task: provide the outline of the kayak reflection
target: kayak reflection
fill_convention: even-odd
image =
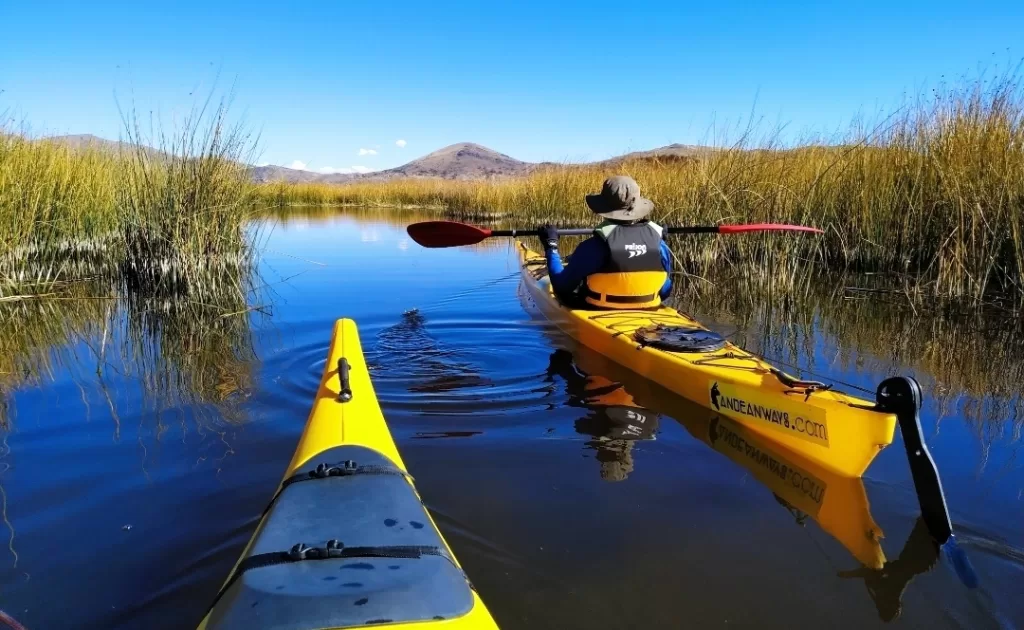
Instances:
[[[880,543],[884,533],[873,519],[863,479],[838,475],[810,460],[800,458],[753,431],[636,375],[588,348],[576,347],[572,353],[562,349],[553,353],[549,372],[562,376],[580,401],[615,400],[604,409],[622,409],[638,411],[656,420],[660,414],[676,420],[693,436],[744,469],[771,492],[777,501],[794,516],[796,524],[804,527],[809,518],[845,547],[862,567],[837,572],[841,579],[863,579],[881,619],[887,622],[899,617],[902,594],[915,576],[927,572],[935,565],[939,551],[920,518],[896,560],[888,561]],[[597,425],[610,443],[607,425]],[[589,416],[580,423],[595,422]],[[627,456],[628,464],[631,471],[632,459]]]
[[[551,355],[547,372],[549,379],[556,376],[565,381],[570,406],[585,407],[588,411],[587,415],[575,421],[574,426],[577,433],[592,436],[586,443],[586,448],[594,450],[600,466],[601,479],[611,482],[625,481],[634,469],[633,449],[638,440],[653,440],[659,421],[658,414],[638,405],[623,385],[598,374],[585,374],[577,369],[571,353],[563,349],[558,349]]]

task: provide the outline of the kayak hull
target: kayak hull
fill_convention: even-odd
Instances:
[[[666,306],[650,310],[590,310],[569,308],[559,303],[552,292],[544,258],[520,242],[518,248],[523,283],[531,299],[542,314],[575,340],[675,393],[725,416],[797,455],[815,462],[837,474],[853,477],[861,477],[880,450],[891,444],[897,422],[895,415],[877,410],[872,402],[832,390],[812,389],[784,384],[766,361],[731,344],[712,352],[674,352],[641,345],[632,336],[637,329],[654,324],[704,328],[700,323]]]
[[[354,321],[342,318],[336,322],[322,378],[298,446],[272,502],[220,593],[199,628],[346,628],[373,625],[402,629],[482,630],[498,627],[476,591],[469,585],[453,553],[421,501],[391,435],[375,395]],[[287,551],[292,541],[318,546],[340,538],[348,552],[370,547],[378,555],[308,560],[271,566],[252,561],[252,556],[274,556],[266,550]],[[340,458],[362,472],[312,480],[304,478],[320,464],[335,464]],[[409,557],[404,547],[418,546],[430,550],[421,557]],[[345,400],[340,373],[347,363],[349,399]]]

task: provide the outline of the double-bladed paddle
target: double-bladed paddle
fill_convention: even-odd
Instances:
[[[452,221],[426,221],[409,225],[407,231],[410,237],[419,245],[429,248],[441,248],[472,245],[493,237],[539,236],[539,229],[527,229],[495,230]],[[681,226],[664,228],[665,234],[734,234],[750,232],[781,231],[823,233],[821,229],[805,226],[782,224],[762,223],[757,224],[722,225],[712,226]],[[558,229],[559,236],[581,236],[593,234],[593,228]]]

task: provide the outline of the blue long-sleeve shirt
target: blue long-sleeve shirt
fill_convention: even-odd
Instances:
[[[600,272],[610,254],[606,245],[600,237],[594,236],[584,241],[573,251],[570,264],[565,267],[557,250],[544,250],[552,286],[556,295],[563,296],[571,294],[585,282],[587,276]],[[659,292],[661,299],[667,299],[672,291],[671,268],[671,254],[666,242],[663,239],[660,243],[660,251],[662,266],[669,275]]]

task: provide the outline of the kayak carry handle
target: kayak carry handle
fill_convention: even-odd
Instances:
[[[338,401],[344,403],[351,401],[353,397],[353,393],[350,386],[350,365],[346,358],[343,357],[338,360],[338,371],[340,386]]]
[[[952,526],[948,508],[937,467],[924,441],[924,435],[920,420],[920,410],[922,406],[922,391],[916,380],[910,377],[893,377],[882,382],[877,389],[876,400],[880,409],[896,415],[903,438],[923,519],[930,533],[940,546],[952,536]]]

